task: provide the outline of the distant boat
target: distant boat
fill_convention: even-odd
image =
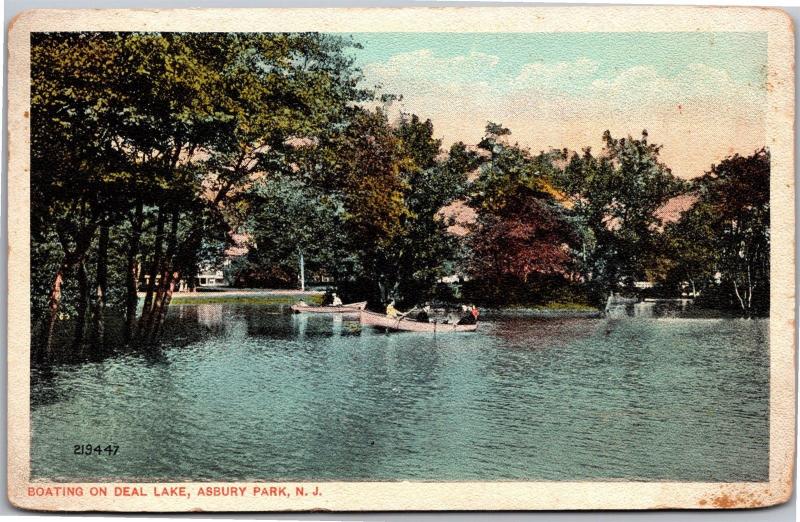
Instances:
[[[385,315],[362,310],[359,316],[361,324],[385,328],[390,330],[401,331],[442,333],[459,332],[471,332],[477,330],[477,324],[466,324],[462,325],[442,323],[419,322],[408,318],[391,318]]]
[[[366,307],[367,301],[345,304],[338,306],[320,306],[300,305],[296,304],[291,306],[291,310],[295,313],[352,313],[356,314]]]

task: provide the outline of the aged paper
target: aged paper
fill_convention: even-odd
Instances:
[[[761,507],[785,502],[792,494],[795,444],[794,247],[794,36],[790,17],[778,10],[743,8],[634,7],[112,10],[38,10],[22,13],[9,28],[9,142],[8,495],[15,507],[39,510],[162,511],[704,509]]]

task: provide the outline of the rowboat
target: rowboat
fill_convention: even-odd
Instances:
[[[362,310],[361,309],[359,317],[361,324],[384,328],[396,331],[426,332],[437,333],[464,332],[471,332],[477,330],[477,324],[463,325],[439,323],[434,323],[418,322],[412,319],[404,318],[391,318],[385,315]]]
[[[350,313],[357,314],[366,307],[367,301],[360,302],[345,304],[338,306],[322,306],[300,305],[292,305],[291,310],[295,313]]]

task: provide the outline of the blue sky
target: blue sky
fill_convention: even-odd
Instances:
[[[736,82],[756,84],[764,80],[767,51],[767,33],[492,33],[354,33],[353,38],[364,45],[364,49],[354,52],[359,65],[386,62],[393,56],[421,49],[431,49],[436,56],[446,58],[478,52],[499,57],[498,67],[485,71],[491,75],[480,79],[503,82],[512,79],[525,64],[533,62],[553,63],[574,61],[582,57],[599,63],[596,78],[608,78],[621,71],[639,65],[648,65],[668,76],[675,76],[692,63],[700,63],[727,71]],[[436,71],[419,71],[423,74],[436,74]]]
[[[615,135],[636,135],[647,128],[652,140],[664,145],[663,157],[678,175],[692,178],[732,152],[749,153],[765,144],[764,127],[767,45],[765,33],[359,33],[351,36],[365,48],[353,51],[369,85],[381,85],[383,91],[404,96],[391,110],[411,112],[432,120],[436,133],[447,144],[455,141],[478,142],[487,121],[502,123],[512,129],[514,139],[533,149],[598,147],[604,129]]]

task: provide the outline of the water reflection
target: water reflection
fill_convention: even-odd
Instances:
[[[58,365],[32,372],[32,470],[34,477],[199,480],[312,479],[349,480],[583,480],[587,479],[765,481],[768,473],[768,320],[688,319],[678,303],[631,303],[607,319],[571,319],[497,318],[481,323],[478,333],[442,335],[380,332],[340,315],[287,314],[269,306],[207,305],[174,307],[169,318],[173,335],[164,350],[151,354],[119,353],[98,361]],[[119,443],[125,452],[116,460],[74,460],[63,441],[94,441],[99,437]]]
[[[655,302],[640,302],[633,304],[633,315],[636,317],[654,317]]]

